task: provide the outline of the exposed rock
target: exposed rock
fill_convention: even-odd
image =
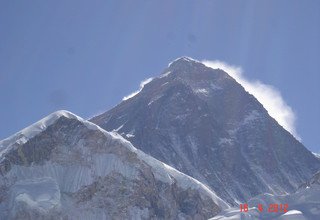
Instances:
[[[0,143],[0,164],[2,172],[0,178],[0,219],[69,219],[193,219],[206,219],[215,215],[229,206],[204,185],[198,181],[180,172],[134,148],[129,142],[116,133],[109,133],[97,126],[66,111],[61,111],[55,113]]]
[[[312,176],[320,167],[320,161],[288,132],[277,123],[254,97],[245,91],[243,87],[221,69],[212,69],[197,61],[184,57],[172,62],[163,74],[144,85],[143,89],[133,97],[122,102],[112,109],[90,120],[108,131],[115,130],[130,141],[141,150],[210,186],[220,197],[232,204],[243,202],[256,195],[267,192],[280,194],[294,191],[299,185]]]

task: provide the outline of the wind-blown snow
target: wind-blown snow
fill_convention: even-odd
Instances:
[[[142,90],[144,86],[153,80],[153,78],[149,78],[145,80],[144,80],[140,83],[140,87],[139,90],[136,91],[128,95],[123,98],[123,101],[127,100],[137,95]]]
[[[216,69],[222,69],[232,77],[246,89],[246,91],[250,93],[255,96],[258,100],[266,109],[271,116],[281,125],[299,140],[301,139],[296,130],[295,123],[296,117],[291,107],[286,103],[279,90],[270,85],[268,85],[256,80],[256,81],[249,80],[244,77],[242,72],[243,72],[241,67],[233,66],[221,61],[217,60],[212,61],[208,60],[203,60],[202,63],[211,68]]]
[[[166,72],[159,77],[159,78],[163,78],[168,76],[171,72],[172,71],[168,71]]]
[[[143,80],[140,84],[140,88],[136,91],[126,96],[122,99],[124,101],[129,99],[135,96],[139,93],[140,93],[144,86],[153,80],[153,78],[149,78],[145,80]],[[199,61],[189,57],[183,56],[184,57],[180,57],[169,63],[168,67],[169,67],[176,61],[182,59],[189,62],[191,61],[199,63],[201,62]],[[157,78],[163,78],[168,76],[171,72],[172,71],[167,71],[169,72],[166,72]]]

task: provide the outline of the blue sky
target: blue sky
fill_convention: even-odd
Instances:
[[[102,0],[93,0],[89,1],[75,0],[64,1],[60,0],[32,0],[28,1],[0,0],[0,139],[5,138],[58,109],[66,109],[86,118],[109,109],[120,102],[123,97],[138,89],[141,80],[159,74],[172,59],[185,55],[201,60],[220,60],[232,65],[241,67],[246,78],[252,80],[259,80],[278,89],[286,103],[292,108],[296,116],[296,129],[304,144],[312,151],[320,152],[320,1],[298,1],[292,0],[284,1],[249,1],[209,0],[205,1],[171,0],[152,1],[148,0],[116,0],[112,1]]]

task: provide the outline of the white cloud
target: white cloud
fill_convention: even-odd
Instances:
[[[281,95],[280,91],[270,85],[265,84],[257,80],[251,80],[247,79],[242,75],[243,71],[241,67],[233,66],[221,61],[216,60],[214,61],[204,60],[203,63],[207,66],[216,69],[218,68],[223,70],[226,72],[245,88],[246,91],[255,96],[258,100],[266,109],[271,116],[282,126],[299,140],[301,139],[297,132],[295,127],[295,123],[296,117],[291,107],[286,103]]]
[[[124,99],[121,100],[125,101],[123,100],[127,100],[135,96],[136,95],[143,89],[144,85],[145,85],[151,81],[153,80],[153,78],[149,78],[144,80],[140,83],[140,86],[139,90],[136,91],[122,98]]]

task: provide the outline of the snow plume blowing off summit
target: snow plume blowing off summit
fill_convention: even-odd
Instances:
[[[218,68],[223,70],[226,72],[245,88],[245,90],[255,96],[258,100],[266,109],[271,116],[282,126],[288,131],[297,139],[301,142],[301,139],[297,132],[295,127],[295,123],[296,117],[292,109],[285,101],[278,90],[272,86],[263,83],[258,80],[254,80],[254,81],[246,79],[243,75],[243,71],[241,67],[235,66],[230,65],[222,61],[216,60],[211,61],[209,60],[203,60],[202,63],[211,68],[216,69]]]
[[[89,120],[107,131],[116,131],[144,152],[173,167],[197,179],[210,187],[222,199],[230,205],[236,205],[262,193],[282,194],[294,192],[298,186],[320,169],[320,161],[274,119],[280,120],[276,115],[270,115],[257,98],[268,108],[272,103],[265,104],[265,96],[270,99],[270,92],[262,98],[258,95],[250,90],[255,84],[236,77],[230,69],[223,68],[221,65],[211,68],[200,62],[188,57],[180,57],[172,62],[156,77],[142,88],[140,92],[104,113]],[[277,114],[281,106],[277,106]],[[236,80],[227,74],[234,76]]]
[[[152,81],[153,78],[148,78],[144,80],[140,83],[140,87],[139,90],[136,91],[124,97],[123,96],[123,101],[124,101],[131,98],[136,95],[143,89],[144,85],[145,85],[151,81]]]

